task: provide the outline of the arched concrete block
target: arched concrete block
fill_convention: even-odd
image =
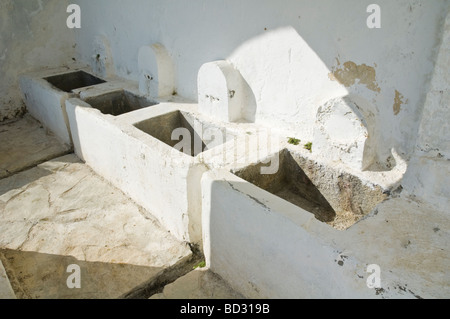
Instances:
[[[215,61],[203,65],[199,71],[198,77],[199,111],[220,120],[230,122],[236,122],[245,119],[243,110],[246,105],[246,101],[248,94],[246,87],[246,83],[239,72],[233,65],[226,61]]]
[[[316,150],[330,161],[340,161],[348,166],[358,170],[364,170],[372,163],[375,156],[374,151],[369,145],[368,141],[369,137],[368,121],[372,120],[364,117],[359,106],[348,97],[340,97],[328,101],[318,109],[314,134],[313,146],[315,151]]]
[[[91,58],[91,63],[94,73],[102,77],[109,77],[114,76],[115,72],[112,54],[109,41],[107,37],[103,35],[99,35],[95,37],[93,44],[93,54]]]
[[[163,45],[157,43],[141,47],[138,54],[138,64],[140,73],[139,82],[139,87],[140,93],[150,97],[155,98],[172,95],[175,91],[175,79],[173,62],[168,52]]]

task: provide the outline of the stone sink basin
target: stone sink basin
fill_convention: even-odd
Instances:
[[[126,90],[122,90],[118,91],[112,92],[96,96],[90,97],[83,100],[87,103],[94,108],[100,110],[103,114],[107,114],[117,116],[140,109],[146,107],[152,106],[156,104],[156,103],[152,101],[141,96],[135,94]]]
[[[69,93],[76,89],[87,87],[100,84],[107,82],[103,80],[84,71],[81,70],[73,72],[60,74],[44,78],[48,82],[60,90]]]

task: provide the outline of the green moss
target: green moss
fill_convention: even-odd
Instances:
[[[311,153],[312,151],[312,142],[308,142],[308,143],[304,145],[304,147],[305,149],[310,151]]]
[[[193,267],[193,269],[202,268],[206,267],[206,263],[205,261],[201,261],[200,263]]]
[[[288,143],[294,145],[299,145],[300,142],[302,142],[298,139],[291,137],[288,138]]]

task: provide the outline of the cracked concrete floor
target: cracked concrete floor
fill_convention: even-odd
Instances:
[[[0,124],[0,178],[6,177],[25,169],[30,168],[38,164],[50,159],[67,154],[71,151],[70,147],[59,142],[55,135],[43,128],[40,122],[36,120],[28,114],[21,119],[16,119]]]
[[[147,212],[133,202],[120,191],[101,178],[73,154],[57,157],[70,151],[30,116],[0,125],[0,298],[116,298],[128,292],[138,285],[156,276],[163,270],[188,261],[193,255],[188,245],[178,241],[168,232]],[[73,264],[80,266],[81,289],[71,289],[67,288],[67,280],[71,273],[67,273],[67,267]]]
[[[23,119],[8,122],[0,125],[0,299],[20,298],[39,299],[96,299],[133,297],[148,298],[154,293],[152,299],[241,298],[221,278],[206,270],[192,271],[192,266],[197,263],[200,256],[193,253],[187,244],[179,242],[168,232],[146,211],[137,205],[121,192],[99,176],[72,154],[57,157],[70,151],[30,116],[26,115]],[[68,265],[79,265],[81,289],[68,289],[67,282],[71,274],[68,270]],[[162,281],[161,287],[154,287],[147,284]],[[142,294],[141,291],[156,291],[148,295]]]
[[[192,253],[186,244],[178,242],[171,234],[162,228],[154,218],[127,198],[122,192],[112,186],[97,175],[74,155],[68,155],[41,164],[34,168],[14,175],[0,181],[0,256],[14,290],[18,298],[114,298],[122,295],[141,283],[158,274],[161,270],[187,259]],[[66,270],[70,264],[80,265],[83,284],[81,289],[68,289],[66,282],[69,275]]]

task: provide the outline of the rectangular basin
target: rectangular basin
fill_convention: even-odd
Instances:
[[[116,186],[149,212],[179,240],[196,243],[201,242],[201,204],[200,179],[210,162],[221,155],[222,148],[218,145],[223,144],[224,148],[230,146],[223,143],[232,136],[218,123],[210,123],[196,112],[195,106],[190,103],[177,104],[173,103],[162,103],[117,117],[105,116],[99,112],[94,112],[87,102],[74,97],[66,102],[67,110],[74,141],[74,148],[77,155],[99,174]],[[179,150],[173,148],[180,142],[172,141],[172,132],[180,127],[184,133],[189,133],[189,139],[183,139],[189,146]],[[196,143],[200,145],[198,152],[190,145]],[[207,151],[215,146],[215,150]],[[205,158],[200,158],[200,152]]]
[[[93,97],[87,98],[85,100],[86,103],[99,110],[104,114],[108,114],[110,115],[117,116],[140,109],[146,107],[152,106],[156,104],[150,100],[140,96],[134,94],[125,90],[120,90]]]
[[[82,71],[77,71],[73,72],[67,73],[43,78],[47,81],[60,90],[70,93],[72,90],[90,86],[107,82],[86,72]]]
[[[226,129],[214,125],[203,121],[186,112],[180,111],[175,111],[170,113],[164,114],[135,124],[135,127],[183,153],[194,157],[205,151],[225,143],[233,137]]]
[[[377,204],[388,197],[380,186],[364,183],[357,177],[345,172],[340,172],[333,169],[319,164],[300,155],[284,149],[279,154],[280,165],[276,174],[266,175],[260,174],[263,164],[250,165],[233,173],[250,183],[275,195],[313,214],[319,220],[341,230],[348,228],[373,210]]]

